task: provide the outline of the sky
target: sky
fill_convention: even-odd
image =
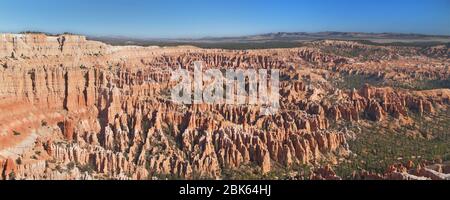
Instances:
[[[121,36],[151,38],[184,38],[232,36],[237,36],[276,32],[319,32],[323,31],[416,33],[438,35],[450,35],[450,0],[67,0],[63,1],[51,0],[0,0],[0,32],[18,32],[28,30],[56,33],[69,32],[94,36]]]

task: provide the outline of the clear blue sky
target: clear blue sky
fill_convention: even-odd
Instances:
[[[55,33],[66,32],[71,32],[92,35],[117,35],[137,37],[153,37],[158,38],[218,36],[232,36],[274,32],[289,32],[300,31],[309,32],[332,31],[387,32],[438,34],[450,35],[450,0],[146,0],[69,0],[65,1],[47,0],[0,0],[0,32],[16,32],[26,30],[35,30]]]

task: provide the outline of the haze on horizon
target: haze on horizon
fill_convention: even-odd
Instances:
[[[0,32],[39,31],[53,33],[71,32],[93,36],[118,36],[156,38],[205,37],[239,36],[275,32],[324,32],[322,31],[393,33],[413,33],[433,35],[450,35],[450,0],[387,0],[367,1],[347,0],[343,1],[327,0],[310,1],[306,0],[270,0],[264,1],[250,0],[242,1],[236,0],[218,1],[196,0],[189,1],[177,0],[132,1],[120,0],[83,0],[59,2],[55,0],[44,0],[39,2],[31,0],[2,0],[0,4]]]

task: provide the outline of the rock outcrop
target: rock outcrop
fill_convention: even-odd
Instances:
[[[408,118],[411,112],[423,115],[433,114],[450,103],[450,91],[446,89],[427,91],[412,91],[366,85],[358,90],[339,90],[330,86],[330,77],[335,73],[345,73],[353,70],[355,59],[325,53],[313,47],[282,49],[231,51],[216,49],[209,50],[192,47],[119,47],[88,40],[84,37],[72,35],[50,36],[39,34],[0,34],[0,170],[3,179],[163,179],[168,178],[201,179],[222,179],[226,170],[239,170],[252,166],[263,177],[277,168],[289,168],[302,165],[315,165],[347,156],[351,153],[347,140],[351,138],[348,131],[334,128],[335,124],[367,120],[382,123],[392,118],[398,120]],[[171,69],[181,68],[193,71],[193,62],[200,60],[204,63],[204,69],[220,67],[236,69],[280,69],[282,78],[280,85],[280,111],[272,115],[265,116],[260,113],[260,107],[251,105],[204,104],[184,105],[175,104],[170,99],[170,89],[175,83],[170,80]],[[341,179],[328,165],[313,171],[312,179]],[[416,175],[437,179],[447,179],[445,175],[422,168]],[[413,174],[405,178],[404,174],[390,173],[389,178],[414,179]],[[296,65],[307,65],[307,69],[296,69]],[[356,48],[345,43],[342,48]],[[433,70],[429,77],[435,77]]]

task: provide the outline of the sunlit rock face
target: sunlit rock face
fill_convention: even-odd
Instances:
[[[450,89],[419,91],[366,85],[353,89],[339,89],[333,83],[343,74],[361,74],[379,77],[388,81],[411,81],[422,78],[448,78],[448,50],[441,47],[426,49],[420,54],[419,49],[399,49],[382,47],[387,53],[385,57],[368,58],[349,57],[321,51],[322,47],[330,46],[338,48],[369,50],[373,47],[352,42],[326,41],[299,48],[236,51],[216,49],[202,49],[190,46],[166,48],[155,47],[113,46],[88,40],[83,36],[68,35],[50,36],[35,34],[0,34],[0,174],[2,179],[156,179],[172,178],[193,179],[222,179],[230,171],[245,170],[262,177],[281,169],[292,169],[297,166],[310,166],[315,169],[309,179],[340,179],[330,166],[352,155],[348,142],[358,136],[351,130],[334,126],[341,123],[358,125],[366,122],[382,124],[392,120],[400,124],[411,124],[410,112],[425,116],[447,109],[450,100]],[[239,69],[279,69],[281,74],[280,91],[280,109],[272,115],[262,115],[257,105],[200,104],[196,105],[180,105],[170,101],[170,91],[175,83],[170,80],[171,70],[181,68],[193,71],[193,61],[201,61],[206,69],[218,68]],[[422,177],[445,179],[448,170],[433,170],[423,166],[411,175],[394,169],[385,175],[362,174],[366,177],[402,179],[416,179]],[[407,50],[417,54],[413,59],[400,53]],[[430,53],[438,58],[427,57]]]

